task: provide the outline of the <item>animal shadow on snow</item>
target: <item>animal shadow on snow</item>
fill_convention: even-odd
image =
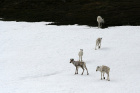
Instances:
[[[98,50],[102,50],[106,51],[111,50],[111,48],[105,47],[102,48]]]
[[[22,80],[27,79],[39,78],[46,77],[47,77],[58,74],[60,72],[56,72],[52,73],[39,75],[27,76],[19,78]]]

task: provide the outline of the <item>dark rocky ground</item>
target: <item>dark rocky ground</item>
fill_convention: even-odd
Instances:
[[[97,22],[96,19],[98,15],[102,16],[105,20],[106,26],[111,26],[130,25],[140,25],[140,0],[0,0],[0,17],[4,19],[2,20],[13,21],[21,21],[36,22],[43,21],[56,22],[53,24],[62,25],[73,24],[86,25],[93,26],[97,26]]]

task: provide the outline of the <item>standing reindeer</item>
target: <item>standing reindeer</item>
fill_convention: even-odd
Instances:
[[[78,67],[80,67],[84,70],[83,71],[81,75],[83,75],[84,71],[85,68],[87,71],[87,75],[89,75],[88,70],[86,66],[86,63],[84,62],[74,61],[74,59],[70,59],[70,63],[72,63],[76,68],[75,74],[78,74]]]
[[[98,24],[98,28],[102,28],[102,24],[104,23],[104,19],[100,16],[98,16],[97,19]]]
[[[78,52],[79,58],[79,62],[80,60],[80,58],[82,63],[83,50],[84,49],[80,49],[79,54]]]
[[[101,48],[101,44],[102,38],[97,38],[95,47],[95,51],[97,46],[99,49]]]
[[[105,80],[104,73],[108,74],[107,75],[107,80],[110,81],[109,76],[110,68],[106,66],[102,65],[103,66],[97,66],[96,71],[100,71],[101,73],[101,81],[102,79],[102,75],[103,73],[103,77]]]

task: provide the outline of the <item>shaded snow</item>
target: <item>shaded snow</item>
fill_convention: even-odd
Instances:
[[[140,73],[139,75],[140,67],[140,31],[139,32],[140,26],[130,26],[112,27],[104,29],[99,29],[96,27],[79,26],[75,25],[71,26],[58,26],[46,25],[46,22],[31,23],[21,22],[6,22],[0,21],[0,74],[0,93],[104,93],[140,93]],[[69,63],[70,58],[75,58],[73,59],[78,60],[78,53],[80,49],[83,49],[84,54],[83,59],[86,63],[89,71],[89,75],[86,75],[86,70],[83,76],[81,75],[82,71],[79,67],[79,75],[74,75],[75,71],[75,67]],[[110,67],[110,81],[100,80],[100,72],[96,72],[96,67],[101,65],[106,65]],[[95,42],[98,37],[103,37],[101,50],[95,50]]]

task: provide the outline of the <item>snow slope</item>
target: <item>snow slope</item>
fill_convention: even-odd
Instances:
[[[104,29],[99,29],[96,27],[79,26],[75,25],[71,26],[59,26],[45,25],[48,23],[44,22],[31,23],[23,22],[6,22],[0,21],[0,93],[140,93],[140,46],[140,26],[131,26],[111,27]],[[78,53],[80,49],[83,49],[84,54],[83,59],[86,63],[87,67],[89,71],[89,75],[86,75],[86,70],[83,76],[81,75],[82,71],[79,67],[79,75],[74,75],[75,71],[75,67],[69,63],[70,58],[75,58],[73,59],[78,60]],[[110,67],[110,81],[100,80],[100,72],[96,72],[96,67],[101,65],[106,65]],[[101,50],[95,50],[95,42],[98,37],[103,37]]]

